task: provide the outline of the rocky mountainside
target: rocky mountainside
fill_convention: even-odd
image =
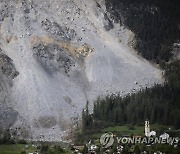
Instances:
[[[102,97],[111,93],[118,93],[123,96],[128,93],[137,91],[145,87],[149,87],[156,83],[162,83],[161,71],[140,56],[138,56],[133,48],[136,41],[133,33],[124,26],[118,23],[114,23],[106,9],[104,0],[4,0],[0,0],[0,81],[0,125],[2,130],[10,129],[13,134],[26,139],[36,140],[57,141],[62,140],[72,126],[73,121],[80,115],[87,101],[91,104],[98,96]]]

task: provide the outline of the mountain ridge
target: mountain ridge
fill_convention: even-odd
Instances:
[[[144,59],[138,57],[132,47],[129,47],[129,40],[132,40],[133,33],[125,27],[118,24],[113,23],[106,12],[105,1],[99,1],[98,5],[94,0],[83,1],[79,0],[43,1],[42,0],[36,1],[30,1],[8,1],[2,1],[0,7],[2,11],[6,7],[5,15],[1,16],[1,31],[0,46],[4,54],[11,58],[16,69],[19,73],[12,81],[13,85],[10,89],[8,97],[12,99],[6,102],[7,106],[11,108],[17,113],[17,117],[9,128],[19,137],[32,140],[49,141],[57,141],[64,140],[64,137],[72,126],[72,119],[79,117],[87,101],[89,101],[91,107],[94,101],[98,96],[102,97],[112,93],[119,93],[122,95],[137,91],[143,88],[152,86],[156,83],[162,83],[163,81],[160,70]],[[12,6],[13,8],[9,11]]]

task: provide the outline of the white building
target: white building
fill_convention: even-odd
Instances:
[[[161,136],[160,134],[160,138],[163,140],[165,140],[169,138],[170,137],[169,134],[165,133],[164,132]]]
[[[150,126],[149,121],[146,120],[145,123],[145,135],[146,137],[150,137]]]
[[[155,131],[151,131],[149,134],[150,137],[155,136],[156,136],[156,132]]]

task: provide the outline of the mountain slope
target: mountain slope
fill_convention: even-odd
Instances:
[[[152,60],[159,63],[163,60],[168,62],[174,54],[177,58],[177,52],[173,53],[172,51],[178,46],[180,38],[180,26],[179,28],[180,20],[180,8],[179,10],[180,0],[165,0],[167,1],[159,0],[149,0],[151,1],[138,0],[134,1],[130,0],[105,0],[106,4],[107,10],[110,14],[111,18],[115,21],[125,25],[135,33],[136,43],[135,47],[142,56],[149,60]]]
[[[37,140],[60,141],[71,126],[74,118],[79,116],[88,99],[92,106],[92,101],[99,96],[104,96],[111,93],[120,93],[122,95],[135,91],[147,86],[151,86],[155,83],[162,83],[161,71],[147,61],[136,55],[133,48],[134,34],[123,26],[113,23],[108,15],[103,1],[97,2],[93,0],[54,0],[6,1],[1,0],[0,7],[1,17],[0,26],[0,46],[4,54],[8,56],[12,60],[16,70],[20,73],[15,78],[11,79],[12,85],[8,94],[9,99],[6,104],[10,108],[15,112],[17,117],[11,125],[12,130],[19,136],[29,139]],[[8,93],[5,89],[3,92]]]

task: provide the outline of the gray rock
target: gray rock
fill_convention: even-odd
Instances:
[[[59,24],[55,22],[51,22],[50,20],[46,19],[46,20],[41,22],[43,28],[51,35],[56,39],[65,41],[69,41],[73,40],[76,35],[77,35],[75,31],[76,30],[70,29],[69,28],[64,26],[60,26]]]
[[[13,79],[17,76],[18,76],[19,73],[17,72],[13,63],[12,59],[11,59],[6,55],[3,53],[1,47],[0,49],[0,71],[8,78]]]
[[[111,21],[106,10],[103,0],[98,1],[99,5],[93,0],[33,0],[27,1],[5,0],[1,0],[0,5],[0,49],[0,63],[0,115],[5,117],[1,118],[1,123],[5,124],[3,128],[10,126],[16,133],[20,137],[32,140],[55,141],[62,141],[70,129],[75,127],[73,125],[78,123],[76,119],[80,118],[82,110],[85,106],[88,99],[90,107],[92,110],[94,100],[99,97],[104,97],[112,93],[116,94],[120,92],[122,96],[139,87],[143,88],[152,86],[155,83],[162,83],[161,70],[157,69],[147,61],[136,55],[134,49],[128,45],[134,34],[125,27],[119,27],[119,25]],[[7,38],[12,38],[7,42]]]
[[[43,45],[44,44],[39,44],[33,47],[34,54],[37,60],[42,64],[43,68],[49,72],[53,73],[55,71],[60,71],[66,74],[68,74],[71,69],[71,67],[75,66],[75,62],[71,56],[64,50],[66,49],[62,49],[55,44]]]
[[[1,106],[0,111],[0,130],[6,130],[10,128],[15,122],[17,120],[18,112],[16,111],[11,108],[3,106]]]

